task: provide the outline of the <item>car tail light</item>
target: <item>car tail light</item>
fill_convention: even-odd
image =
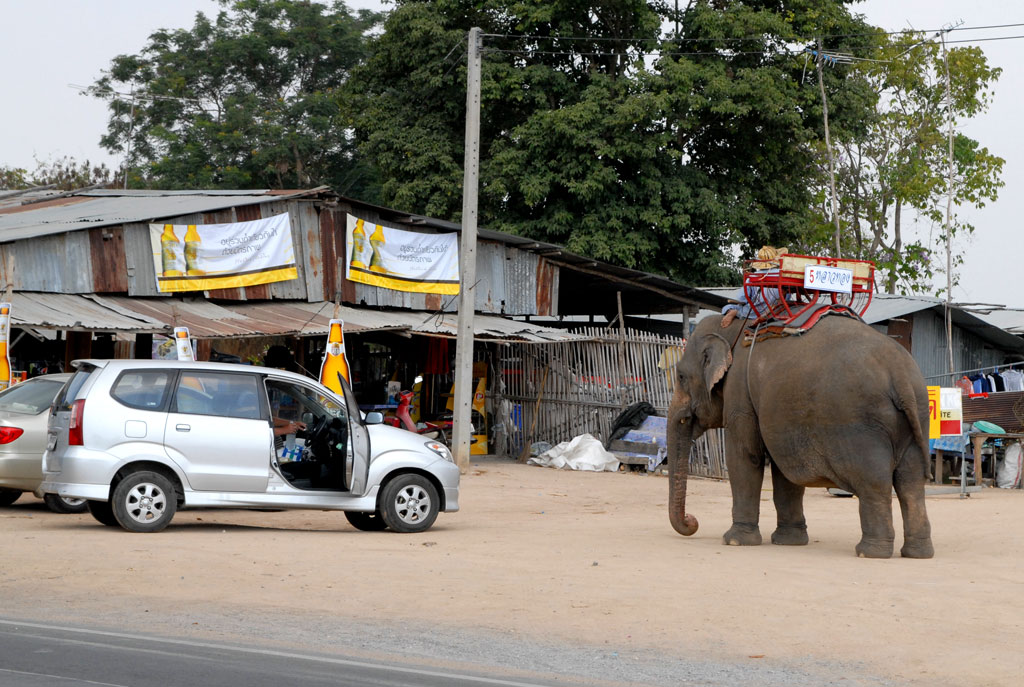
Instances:
[[[24,430],[21,428],[10,426],[0,427],[0,444],[7,444],[12,442],[22,435]]]
[[[83,419],[85,399],[80,399],[73,402],[71,406],[71,414],[69,426],[68,442],[69,446],[80,446],[84,445],[83,438]]]

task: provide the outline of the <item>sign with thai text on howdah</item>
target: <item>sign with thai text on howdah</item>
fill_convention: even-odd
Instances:
[[[454,233],[432,234],[405,231],[373,223],[348,215],[347,219],[346,240],[347,253],[346,278],[352,281],[408,292],[454,295],[459,293],[459,270],[458,235]]]
[[[297,279],[298,275],[291,234],[289,215],[285,214],[252,221],[221,224],[193,225],[149,224],[158,291],[163,292],[178,292],[241,287]]]

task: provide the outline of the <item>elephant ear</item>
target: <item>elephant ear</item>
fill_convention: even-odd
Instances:
[[[732,363],[733,359],[729,343],[722,337],[716,334],[710,334],[703,352],[704,377],[708,393],[722,379]]]

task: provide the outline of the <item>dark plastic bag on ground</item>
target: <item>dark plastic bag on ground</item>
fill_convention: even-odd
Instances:
[[[613,422],[612,431],[606,446],[610,446],[611,442],[621,438],[631,430],[639,427],[648,416],[656,414],[656,410],[650,403],[644,402],[638,402],[629,406],[618,415]]]

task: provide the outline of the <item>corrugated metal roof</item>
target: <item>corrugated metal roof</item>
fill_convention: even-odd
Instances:
[[[12,294],[12,325],[16,327],[113,332],[170,333],[175,326],[187,326],[195,338],[218,338],[289,335],[325,335],[336,312],[331,302],[277,301],[222,304],[203,299],[137,298],[118,296],[30,293]],[[418,334],[455,337],[457,330],[457,315],[405,310],[385,311],[339,306],[336,316],[344,320],[346,332],[404,330]],[[538,343],[582,338],[560,330],[494,316],[477,315],[474,319],[475,336],[480,339],[522,341]]]
[[[981,310],[972,309],[971,312],[980,319],[1013,334],[1020,335],[1024,335],[1024,309],[1005,309]]]
[[[53,201],[5,207],[0,214],[0,243],[66,232],[86,228],[137,222],[146,222],[157,219],[218,210],[320,193],[324,188],[317,189],[288,191],[252,190],[201,190],[176,191],[158,190],[98,190],[88,191]]]

